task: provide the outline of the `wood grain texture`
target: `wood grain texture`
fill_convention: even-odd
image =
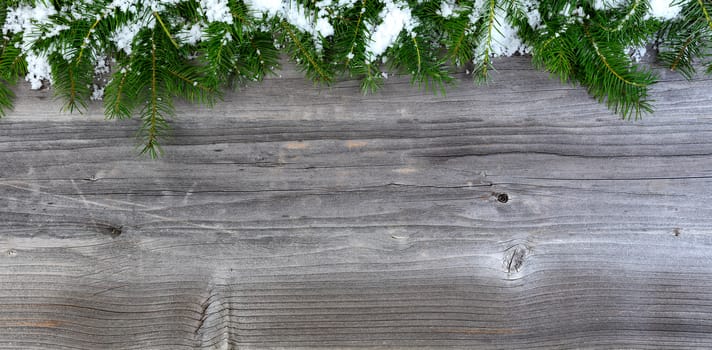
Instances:
[[[360,96],[357,82],[345,81],[325,90],[312,87],[290,68],[280,77],[233,93],[211,110],[182,104],[173,123],[174,137],[165,144],[166,155],[156,162],[136,156],[135,121],[103,122],[98,105],[82,116],[61,115],[47,92],[20,91],[16,110],[0,123],[0,349],[136,349],[413,348],[550,349],[554,348],[705,349],[712,348],[712,108],[711,81],[702,76],[689,83],[666,71],[654,89],[657,113],[637,122],[619,120],[579,88],[563,85],[534,70],[524,57],[502,60],[490,87],[475,87],[465,78],[445,96],[435,96],[412,89],[405,78],[390,78],[381,94]]]

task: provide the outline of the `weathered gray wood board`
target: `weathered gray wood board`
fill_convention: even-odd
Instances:
[[[388,348],[445,347],[495,349],[608,348],[712,348],[712,82],[702,77],[690,83],[666,72],[655,90],[657,114],[637,122],[619,120],[580,89],[563,85],[530,68],[525,58],[503,60],[490,87],[473,87],[466,78],[444,97],[416,91],[402,78],[391,79],[380,94],[359,96],[357,82],[342,82],[329,89],[316,89],[291,70],[283,77],[231,94],[212,110],[182,105],[164,158],[154,162],[135,155],[135,121],[109,122],[102,120],[99,106],[86,116],[59,115],[47,92],[21,92],[16,111],[0,123],[0,349],[139,349]]]

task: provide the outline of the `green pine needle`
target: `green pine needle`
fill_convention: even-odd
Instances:
[[[629,58],[621,47],[610,44],[603,47],[589,27],[584,26],[584,34],[588,44],[579,46],[578,56],[581,60],[580,65],[594,67],[584,74],[579,76],[583,84],[587,86],[590,93],[600,101],[605,101],[609,108],[621,114],[624,119],[633,116],[637,119],[643,114],[652,112],[652,107],[647,98],[647,87],[656,81],[656,77],[650,72],[632,65]]]
[[[290,24],[285,20],[279,21],[282,32],[282,44],[286,46],[292,59],[296,62],[302,71],[306,74],[308,78],[312,80],[316,83],[324,83],[328,84],[332,82],[334,74],[328,64],[320,59],[313,39],[306,33],[302,32],[294,26]]]
[[[486,83],[489,79],[489,73],[494,70],[492,63],[492,49],[494,32],[498,30],[497,25],[496,12],[499,8],[497,0],[486,0],[481,10],[482,14],[477,23],[477,28],[475,32],[477,42],[473,76],[478,83]]]
[[[94,66],[86,56],[80,60],[76,60],[68,61],[58,54],[52,54],[50,58],[52,73],[54,80],[53,87],[55,94],[65,102],[63,109],[70,112],[76,111],[80,113],[87,108],[87,104],[91,95],[91,86],[93,82],[93,70]]]
[[[679,72],[688,79],[692,78],[696,72],[695,61],[699,60],[708,65],[707,74],[712,73],[712,63],[706,62],[712,48],[712,3],[705,0],[678,0],[673,4],[683,6],[680,15],[675,19],[664,24],[658,39],[661,43],[660,48],[659,60],[673,71]]]
[[[14,98],[14,94],[8,86],[6,81],[0,79],[0,117],[5,116],[7,112],[13,108],[13,104],[12,102]]]
[[[3,37],[0,41],[0,117],[4,116],[7,112],[13,108],[13,101],[15,96],[9,86],[17,83],[19,77],[26,74],[27,70],[26,63],[20,48],[17,47],[21,37],[18,35]],[[4,22],[4,14],[0,19],[0,28]]]

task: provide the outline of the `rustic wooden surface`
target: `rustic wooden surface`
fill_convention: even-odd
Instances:
[[[526,349],[579,348],[673,349],[712,348],[712,82],[703,76],[690,83],[666,71],[654,92],[658,113],[637,122],[619,120],[577,87],[563,85],[534,70],[523,57],[498,62],[499,70],[489,87],[475,87],[465,78],[444,97],[416,91],[402,78],[390,79],[380,94],[362,97],[355,82],[342,82],[329,89],[316,89],[294,72],[229,95],[212,110],[182,105],[163,159],[152,161],[136,156],[135,121],[103,122],[99,106],[82,116],[60,115],[50,93],[21,91],[15,112],[0,121],[0,349],[111,349],[428,348],[432,347]]]

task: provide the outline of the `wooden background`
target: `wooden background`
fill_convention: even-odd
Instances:
[[[314,88],[290,67],[279,77],[229,95],[212,110],[182,105],[163,159],[155,161],[137,156],[135,133],[138,121],[104,122],[99,105],[85,115],[61,115],[49,92],[20,91],[15,111],[0,121],[0,349],[150,349],[389,348],[443,347],[489,349],[618,348],[635,349],[712,348],[712,80],[702,76],[690,82],[662,70],[662,82],[654,87],[657,113],[640,121],[622,121],[588,96],[583,88],[564,85],[533,69],[525,57],[497,62],[498,71],[489,87],[475,87],[466,76],[445,97],[419,92],[404,78],[390,78],[380,94],[360,96],[357,81],[344,81],[330,88]]]

